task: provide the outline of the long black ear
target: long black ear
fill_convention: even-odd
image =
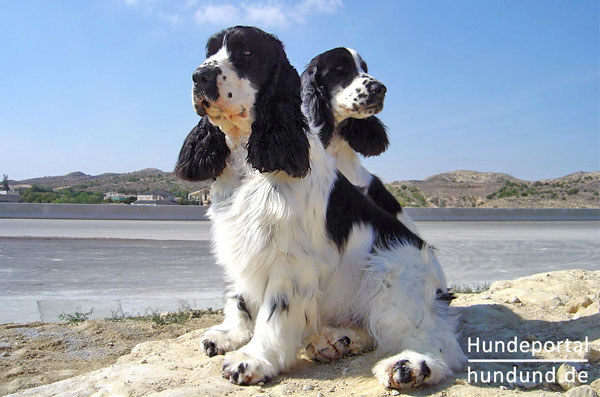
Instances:
[[[387,149],[389,142],[385,126],[376,116],[371,116],[363,119],[350,118],[343,121],[339,127],[339,134],[346,139],[349,144],[355,151],[360,153],[367,157],[379,155]]]
[[[309,144],[307,136],[307,124],[301,110],[300,79],[295,69],[291,66],[279,41],[277,41],[277,60],[271,74],[271,78],[261,87],[254,106],[255,120],[252,125],[252,130],[248,142],[248,161],[253,167],[261,172],[268,172],[283,171],[294,177],[305,177],[310,170],[309,157]]]
[[[328,91],[318,82],[317,71],[317,66],[311,63],[301,75],[302,90],[301,93],[303,102],[309,122],[313,127],[320,127],[319,136],[325,148],[328,146],[332,137],[334,128],[334,119],[330,104],[330,99]]]
[[[224,133],[217,127],[211,124],[206,116],[191,131],[186,138],[180,152],[178,160],[174,172],[179,178],[190,181],[202,181],[212,179],[218,177],[222,172],[226,165],[226,160],[230,153],[230,150],[226,143]]]

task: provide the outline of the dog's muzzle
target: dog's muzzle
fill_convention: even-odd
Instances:
[[[192,79],[194,83],[194,106],[198,114],[202,116],[206,114],[206,108],[210,107],[210,102],[216,101],[219,96],[219,92],[217,84],[217,78],[222,72],[219,67],[211,66],[201,66],[195,70],[192,76]]]
[[[368,97],[367,100],[367,105],[375,107],[382,107],[387,89],[384,85],[378,82],[372,81],[367,84]]]

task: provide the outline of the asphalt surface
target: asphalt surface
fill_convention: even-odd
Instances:
[[[224,288],[221,270],[214,262],[210,249],[210,222],[49,220],[0,219],[0,323],[43,320],[54,321],[61,313],[86,312],[94,308],[92,318],[175,310],[186,307],[201,308],[221,306]],[[436,247],[450,285],[475,285],[548,271],[577,268],[600,271],[600,222],[417,222],[424,238]]]

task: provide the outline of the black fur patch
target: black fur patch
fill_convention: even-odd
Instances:
[[[252,131],[249,139],[247,160],[253,167],[261,172],[270,172],[283,171],[294,177],[305,177],[310,170],[309,157],[309,142],[306,134],[308,127],[301,110],[300,79],[297,72],[289,62],[282,44],[276,37],[254,28],[236,27],[237,31],[245,40],[241,40],[242,45],[251,40],[261,54],[268,54],[268,58],[260,58],[260,63],[255,64],[254,60],[236,59],[232,54],[232,61],[239,76],[249,75],[251,81],[260,87],[254,107],[255,120],[252,125]],[[228,36],[228,47],[232,45]]]
[[[450,302],[452,300],[456,298],[456,297],[455,293],[451,292],[444,292],[440,289],[437,289],[436,292],[436,300],[446,301]]]
[[[282,314],[285,310],[285,312],[289,312],[289,302],[287,296],[284,294],[280,294],[272,298],[270,303],[271,305],[270,313],[268,317],[267,321],[269,321],[277,310],[279,309]]]
[[[302,88],[301,92],[304,105],[307,110],[307,116],[311,124],[316,127],[320,127],[319,134],[320,139],[325,147],[328,146],[333,135],[334,125],[334,119],[330,104],[330,97],[328,89],[321,84],[318,80],[317,65],[312,63],[302,74],[301,77]]]
[[[219,128],[211,124],[205,116],[191,131],[186,138],[181,149],[174,172],[181,179],[192,181],[202,181],[212,179],[218,177],[222,172],[226,165],[226,160],[230,153],[228,146],[226,145],[225,136]]]
[[[375,246],[386,248],[397,242],[402,242],[422,248],[424,241],[412,232],[392,215],[381,208],[368,197],[364,195],[338,171],[337,178],[329,197],[326,219],[326,227],[330,237],[340,250],[342,250],[348,238],[354,224],[366,223],[372,225],[376,232]]]
[[[339,135],[343,137],[355,151],[367,157],[379,155],[387,149],[389,142],[385,125],[375,116],[371,116],[363,119],[350,118],[343,121],[338,127]]]
[[[381,180],[373,174],[373,178],[368,188],[367,195],[380,207],[395,217],[396,217],[398,213],[402,211],[402,207],[401,206],[396,199],[385,187]]]
[[[243,296],[237,296],[237,301],[238,299],[237,305],[238,309],[246,314],[250,320],[252,320],[252,316],[246,305],[245,300]]]

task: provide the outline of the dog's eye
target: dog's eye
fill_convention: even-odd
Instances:
[[[252,55],[252,52],[248,50],[244,50],[246,51],[242,51],[242,53],[244,56],[248,56]]]
[[[335,67],[335,70],[341,71],[344,70],[345,66],[343,65],[339,65]]]

